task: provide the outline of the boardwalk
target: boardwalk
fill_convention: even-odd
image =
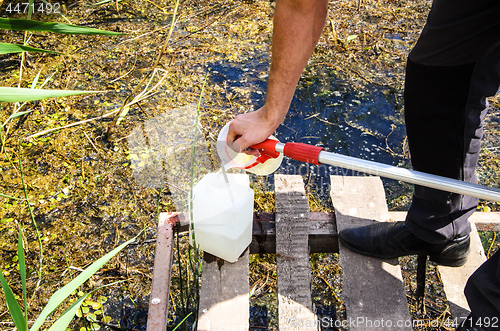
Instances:
[[[405,212],[388,212],[381,180],[377,177],[353,177],[331,176],[331,197],[335,212],[325,213],[310,213],[305,194],[301,176],[275,175],[276,191],[276,213],[262,213],[254,215],[253,242],[236,263],[222,263],[206,253],[204,257],[198,331],[249,330],[249,295],[248,268],[249,254],[260,253],[277,253],[279,330],[318,330],[318,321],[311,300],[311,282],[309,254],[313,252],[338,252],[343,273],[343,297],[350,330],[413,330],[416,321],[411,321],[400,269],[397,259],[389,260],[374,259],[351,252],[338,243],[337,231],[349,227],[383,221],[387,222],[404,220]],[[467,316],[469,310],[463,292],[466,280],[475,269],[484,261],[485,257],[476,228],[483,231],[499,230],[500,213],[476,213],[470,218],[474,224],[471,239],[472,247],[468,262],[461,268],[438,267],[452,315],[458,318]],[[171,248],[167,243],[169,235],[162,227],[168,227],[171,222],[163,221],[160,225],[155,261],[155,268],[148,326],[148,330],[155,331],[164,330],[168,302],[164,288],[168,285],[165,271],[165,260]],[[162,219],[173,217],[181,222],[181,228],[186,229],[185,217],[162,214]]]

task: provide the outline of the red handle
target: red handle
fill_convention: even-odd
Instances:
[[[309,145],[301,143],[286,143],[284,147],[284,155],[296,160],[309,163],[318,165],[320,164],[318,160],[319,154],[324,148],[322,147]]]
[[[295,143],[291,142],[285,144],[284,149],[284,155],[296,160],[313,164],[319,165],[319,154],[324,148],[322,147],[304,144],[302,143]],[[276,152],[275,146],[279,141],[271,139],[267,139],[267,140],[261,143],[249,147],[251,148],[258,149],[261,153],[261,157],[265,156],[266,158],[261,163],[269,158],[275,158],[279,156],[279,152]]]
[[[268,156],[268,158],[275,158],[279,157],[280,153],[275,151],[277,150],[275,148],[276,144],[280,141],[272,139],[268,139],[260,143],[249,147],[255,149],[257,149],[263,154]]]

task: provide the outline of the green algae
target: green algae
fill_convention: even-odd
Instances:
[[[28,87],[39,72],[41,81],[50,77],[48,88],[107,91],[98,95],[43,100],[29,103],[24,109],[32,112],[13,120],[1,136],[5,141],[0,153],[0,266],[13,285],[21,279],[15,266],[17,231],[22,226],[28,265],[28,288],[31,319],[36,316],[54,291],[68,282],[84,268],[108,251],[146,228],[138,244],[128,248],[92,277],[82,288],[82,293],[95,287],[118,280],[127,280],[118,286],[103,290],[91,298],[96,303],[101,295],[107,298],[101,319],[89,301],[88,311],[75,321],[73,329],[92,326],[86,317],[93,313],[100,322],[138,330],[145,326],[153,263],[157,212],[175,211],[176,204],[168,185],[145,187],[134,177],[134,166],[140,165],[141,154],[129,149],[127,137],[146,121],[197,102],[207,69],[210,65],[223,63],[250,70],[254,63],[268,60],[272,30],[271,24],[274,4],[266,1],[243,2],[231,1],[188,1],[181,3],[172,39],[159,65],[167,73],[158,93],[132,106],[120,125],[115,128],[110,136],[105,135],[112,117],[98,118],[118,108],[150,70],[168,32],[174,7],[173,1],[129,1],[121,1],[117,12],[114,3],[96,6],[90,1],[69,2],[65,7],[65,15],[72,23],[126,33],[118,37],[86,36],[55,36],[45,33],[35,33],[29,45],[59,51],[62,55],[27,54],[22,73],[19,55],[1,55],[0,85]],[[352,1],[339,1],[330,3],[328,24],[298,87],[303,90],[318,83],[320,75],[334,75],[362,92],[370,84],[392,87],[392,97],[398,99],[402,90],[405,58],[419,33],[430,5],[429,1],[364,1],[360,11]],[[209,154],[208,172],[218,168],[217,158],[212,150],[220,128],[238,113],[252,109],[252,93],[259,90],[252,82],[236,84],[212,70],[201,109],[200,119]],[[275,256],[252,256],[250,268],[254,330],[277,329]],[[334,255],[318,255],[311,258],[315,304],[324,306],[325,316],[345,317],[341,294],[341,271]],[[498,186],[498,147],[492,138],[497,136],[495,111],[488,118],[487,144],[480,160],[479,177],[484,184]],[[188,312],[180,304],[180,269],[192,279],[186,252],[187,234],[180,234],[180,260],[174,262],[169,326],[173,328]],[[39,246],[24,199],[19,165],[16,161],[19,141],[29,201],[32,205],[44,252],[42,266],[38,264]],[[254,178],[251,183],[256,192],[256,210],[274,211],[274,195],[267,185]],[[387,187],[390,208],[396,210],[408,208],[411,195],[410,188],[396,184]],[[329,201],[311,191],[308,199],[315,210],[332,210]],[[36,133],[92,118],[96,120],[27,140],[22,139]],[[15,105],[2,103],[0,118],[2,124],[15,109]],[[5,36],[6,41],[15,43],[23,39],[23,33],[13,32]],[[64,22],[58,15],[43,16],[35,14],[34,19]],[[258,70],[254,81],[265,81],[266,70]],[[481,208],[497,211],[497,204],[481,202]],[[7,316],[0,313],[1,326],[10,327]],[[447,309],[437,307],[432,319]],[[401,166],[408,166],[408,155],[403,156]],[[403,140],[400,148],[395,150],[405,154]],[[438,288],[431,295],[442,295]],[[103,330],[113,328],[100,323]],[[42,278],[36,274],[41,266]],[[0,307],[6,306],[1,296]],[[414,265],[408,261],[410,273]],[[336,92],[324,90],[323,95]]]

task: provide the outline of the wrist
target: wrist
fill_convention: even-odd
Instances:
[[[273,107],[266,104],[261,108],[257,111],[270,130],[270,131],[274,132],[277,128],[282,122],[286,114],[287,110],[288,109],[282,110]]]

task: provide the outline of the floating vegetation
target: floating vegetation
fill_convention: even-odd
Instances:
[[[71,295],[73,302],[94,289],[119,281],[116,285],[99,289],[87,298],[70,326],[71,330],[144,330],[146,325],[158,212],[176,211],[175,178],[164,176],[162,186],[143,187],[133,174],[149,161],[147,153],[129,149],[128,137],[150,120],[165,118],[198,102],[206,74],[210,71],[200,109],[200,133],[207,149],[205,171],[216,171],[220,166],[214,147],[219,130],[238,113],[257,109],[264,104],[275,3],[267,1],[217,1],[127,0],[95,1],[66,1],[60,8],[61,14],[34,12],[31,20],[69,24],[121,33],[113,36],[56,34],[45,32],[10,31],[4,34],[2,42],[56,52],[52,53],[33,52],[1,54],[0,87],[76,91],[102,91],[106,92],[15,103],[0,103],[0,163],[0,266],[18,302],[23,302],[17,243],[20,228],[26,257],[26,285],[29,323],[33,323],[54,292],[68,283],[96,260],[144,230],[140,236],[101,268]],[[418,37],[431,4],[428,0],[384,1],[342,1],[329,3],[327,26],[301,80],[287,120],[277,133],[278,139],[321,145],[331,151],[406,167],[410,167],[402,115],[403,107],[402,96],[406,56]],[[251,256],[251,324],[254,330],[277,330],[275,256]],[[180,279],[195,279],[187,249],[188,233],[177,235],[179,245],[175,248],[169,321],[169,330],[183,322],[177,330],[187,330],[195,324],[195,296]],[[341,272],[334,254],[319,254],[311,257],[314,301],[321,316],[345,319],[341,289]],[[311,207],[315,210],[331,210],[328,194],[329,174],[344,174],[344,170],[318,166],[306,166],[286,161],[279,172],[303,175]],[[493,98],[485,129],[486,136],[478,172],[479,179],[484,185],[498,186],[498,98]],[[252,187],[256,190],[255,210],[274,211],[273,178],[252,176]],[[412,186],[386,180],[385,184],[390,210],[406,210],[411,200]],[[429,291],[433,309],[428,309],[428,318],[436,318],[448,311],[434,266],[428,266],[433,281]],[[0,329],[14,329],[3,294],[0,298]],[[408,293],[413,291],[414,262],[410,259],[402,264]],[[7,2],[0,3],[0,17],[26,19],[26,13],[6,13]],[[484,240],[485,249],[494,252],[500,240],[490,233]],[[162,159],[162,168],[178,171],[174,160]],[[481,201],[480,209],[498,211],[498,204]],[[68,301],[54,311],[53,316],[58,316],[72,304]]]

